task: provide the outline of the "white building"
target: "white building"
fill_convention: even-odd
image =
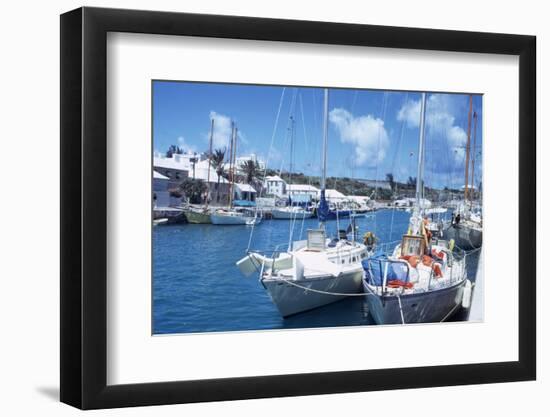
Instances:
[[[266,195],[273,195],[281,198],[285,196],[287,192],[287,186],[286,182],[276,175],[277,176],[267,176],[265,179],[264,187],[266,190]]]
[[[320,194],[320,190],[312,185],[304,184],[288,184],[286,188],[287,188],[287,193],[290,197],[295,196],[305,196],[309,197],[312,201],[314,199],[318,199]]]
[[[394,200],[392,204],[396,207],[401,208],[413,207],[416,202],[416,198],[402,198],[404,199]],[[424,209],[431,208],[432,204],[428,199],[422,198],[424,199],[420,199],[420,207]]]
[[[326,189],[325,192],[325,197],[327,201],[334,202],[342,202],[347,200],[347,197],[342,193],[334,189]],[[320,198],[320,192],[319,190],[319,194],[318,198]]]
[[[218,188],[218,176],[215,169],[211,166],[209,167],[209,159],[201,160],[196,153],[197,158],[195,160],[194,154],[175,154],[169,157],[158,154],[154,156],[153,163],[154,170],[158,173],[168,178],[169,182],[169,189],[178,187],[185,178],[193,178],[202,180],[207,183],[209,190],[209,201],[214,204],[219,203],[223,205],[228,201],[229,183],[224,177],[219,176],[219,191]]]
[[[169,189],[169,178],[161,174],[156,171],[153,171],[153,202],[154,208],[161,207],[168,207],[171,205]]]
[[[347,196],[348,201],[349,201],[356,204],[359,208],[364,209],[369,208],[373,205],[373,201],[367,196]]]
[[[236,183],[234,189],[234,200],[249,201],[253,202],[256,200],[257,192],[252,186],[248,184],[244,184]]]
[[[253,154],[242,156],[236,157],[235,161],[235,165],[237,170],[237,173],[242,174],[243,172],[241,168],[241,166],[247,162],[248,161],[252,161],[256,163],[261,171],[265,170],[265,162],[258,158],[257,154],[251,153]]]

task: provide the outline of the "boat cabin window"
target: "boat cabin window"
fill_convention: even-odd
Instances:
[[[401,254],[403,256],[408,256],[415,255],[420,256],[425,253],[426,246],[426,242],[423,236],[414,236],[406,235],[402,237]]]

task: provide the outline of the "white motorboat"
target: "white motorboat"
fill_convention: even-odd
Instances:
[[[168,223],[169,218],[158,218],[153,220],[153,226],[156,226]]]

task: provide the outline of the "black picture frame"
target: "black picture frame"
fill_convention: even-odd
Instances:
[[[85,7],[63,14],[61,20],[61,312],[61,401],[79,408],[86,409],[290,396],[534,380],[536,376],[536,39],[532,36],[288,20],[96,8]],[[519,56],[519,216],[521,220],[519,254],[521,265],[519,288],[519,361],[507,362],[281,375],[107,386],[107,287],[106,283],[107,233],[107,180],[106,42],[108,32],[120,32],[328,44],[514,55]]]

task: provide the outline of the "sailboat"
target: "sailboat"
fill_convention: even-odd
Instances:
[[[464,250],[479,249],[482,245],[482,221],[481,210],[474,210],[471,194],[474,187],[475,160],[477,127],[477,113],[473,112],[474,124],[474,147],[473,158],[470,158],[470,138],[472,107],[472,95],[470,95],[468,121],[468,130],[466,150],[465,167],[464,201],[457,206],[451,223],[444,233],[444,236],[448,239],[454,239],[457,245]],[[470,159],[471,161],[471,186],[469,183]]]
[[[230,167],[229,171],[230,177],[230,188],[228,198],[228,208],[221,208],[214,211],[210,214],[210,220],[213,225],[255,225],[261,222],[261,216],[256,209],[244,208],[233,208],[233,189],[235,181],[235,166],[236,156],[237,134],[237,128],[233,125],[230,152]]]
[[[351,295],[356,295],[360,291],[363,272],[361,261],[367,257],[367,249],[365,245],[355,241],[355,233],[352,233],[352,240],[348,239],[346,231],[340,231],[338,237],[329,240],[326,233],[325,224],[329,209],[325,196],[328,135],[328,90],[324,89],[323,156],[320,201],[318,209],[319,228],[307,230],[307,240],[290,242],[286,251],[275,251],[269,256],[259,251],[249,251],[247,255],[236,263],[244,275],[249,276],[255,272],[259,273],[259,280],[283,318],[332,303]]]
[[[211,128],[209,146],[208,164],[207,181],[208,190],[205,199],[205,203],[203,207],[199,207],[191,205],[190,204],[183,208],[183,213],[188,223],[195,224],[207,224],[211,223],[210,212],[208,205],[210,190],[210,172],[211,168],[212,146],[214,127],[214,118],[211,121]]]
[[[363,286],[369,313],[377,324],[399,324],[437,322],[446,320],[461,306],[468,307],[471,291],[471,282],[467,279],[466,268],[466,253],[459,254],[454,249],[454,243],[438,239],[429,232],[428,220],[420,203],[423,196],[422,180],[423,176],[425,146],[424,142],[425,128],[426,94],[422,92],[417,182],[416,187],[416,200],[411,217],[408,231],[390,254],[378,253],[362,261],[365,272]]]

